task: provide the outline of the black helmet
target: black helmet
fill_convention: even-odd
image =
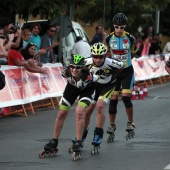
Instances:
[[[113,24],[116,25],[126,25],[128,20],[127,19],[126,15],[122,13],[117,13],[113,18]]]

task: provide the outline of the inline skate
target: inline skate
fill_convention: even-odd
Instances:
[[[81,157],[82,145],[82,141],[77,141],[73,144],[72,149],[72,160],[75,161],[80,159]]]
[[[125,135],[126,139],[127,140],[133,138],[134,138],[135,134],[134,130],[135,128],[134,122],[128,121],[127,123],[126,136]]]
[[[106,133],[110,134],[109,135],[107,139],[107,143],[110,143],[114,141],[116,128],[116,124],[110,124]]]
[[[84,129],[83,135],[82,138],[82,149],[84,145],[84,141],[86,138],[88,133],[88,129]],[[72,148],[76,141],[76,138],[73,138],[72,140],[72,144],[69,146],[68,151],[70,153],[72,153],[72,151],[73,153]]]
[[[39,157],[41,158],[55,156],[57,154],[58,150],[57,145],[58,147],[58,139],[53,139],[48,142],[50,143],[48,143],[44,146],[44,150],[40,152]]]
[[[99,152],[101,142],[103,137],[103,133],[104,133],[102,128],[95,128],[94,133],[94,137],[92,143],[91,155],[93,155]]]

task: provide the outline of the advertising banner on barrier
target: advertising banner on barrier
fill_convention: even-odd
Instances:
[[[163,76],[169,75],[165,69],[165,61],[167,61],[167,58],[169,58],[169,56],[165,56],[165,60],[162,60],[163,59],[159,56],[143,56],[139,58],[133,58],[132,60],[132,64],[134,68],[135,80],[136,81],[141,81],[156,78]]]
[[[0,92],[0,108],[22,104],[24,104],[40,100],[49,97],[57,97],[62,96],[66,83],[66,79],[64,79],[61,75],[61,69],[63,68],[61,64],[57,63],[55,64],[46,64],[43,66],[47,71],[47,75],[36,73],[32,73],[27,71],[23,68],[21,67],[9,66],[2,66],[0,70],[5,74],[6,80],[6,86]]]

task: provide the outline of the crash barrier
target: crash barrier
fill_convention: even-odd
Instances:
[[[61,71],[63,67],[61,63],[57,63],[55,64],[44,64],[43,67],[47,70],[47,74],[33,73],[26,71],[23,67],[9,66],[3,65],[0,69],[5,75],[6,79],[6,84],[4,88],[5,89],[0,90],[0,108],[1,108],[20,105],[21,109],[12,112],[8,114],[11,114],[21,112],[23,112],[26,117],[27,115],[27,110],[31,110],[34,114],[34,108],[51,105],[54,109],[55,108],[53,99],[55,98],[55,102],[59,102],[57,97],[61,97],[63,93],[66,83],[66,79],[64,79],[61,75]],[[45,102],[39,102],[34,105],[35,101],[40,101],[41,99],[41,101],[46,100]],[[27,104],[27,108],[25,107]]]
[[[163,59],[162,56],[159,55],[143,56],[139,58],[133,58],[132,60],[132,64],[134,68],[135,84],[144,84],[153,86],[155,82],[156,83],[160,83],[161,84],[166,83],[166,81],[170,79],[170,77],[169,75],[165,69],[165,62],[169,59],[170,55],[167,54],[166,56],[165,54]]]
[[[66,84],[66,80],[61,76],[61,69],[63,68],[61,64],[58,63],[54,64],[44,64],[43,67],[47,69],[47,75],[36,73],[31,73],[27,71],[22,67],[10,66],[1,66],[0,70],[5,74],[6,78],[6,85],[4,89],[0,91],[0,108],[4,108],[4,107],[20,105],[21,110],[20,108],[14,111],[9,113],[10,114],[21,112],[27,117],[27,110],[31,110],[33,114],[35,113],[34,109],[38,107],[50,106],[55,110],[55,105],[53,99],[55,99],[56,104],[60,103],[58,97],[61,97],[64,90]],[[132,59],[132,63],[134,68],[135,78],[135,85],[154,85],[155,82],[160,83],[164,83],[168,80],[170,76],[165,69],[165,61],[169,60],[169,55],[165,55],[165,60],[163,60],[161,56],[144,56],[137,58]],[[144,88],[140,91],[132,90],[132,99],[143,99]],[[135,91],[135,96],[134,94]]]

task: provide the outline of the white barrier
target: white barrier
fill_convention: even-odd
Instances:
[[[47,69],[48,73],[47,75],[37,73],[33,73],[26,71],[23,67],[9,66],[1,66],[1,71],[5,74],[6,78],[6,86],[0,92],[0,108],[17,105],[24,104],[25,104],[43,99],[50,97],[57,97],[62,96],[66,83],[66,79],[64,79],[61,75],[61,73],[62,65],[58,63],[56,64],[44,64],[43,67]]]
[[[169,59],[169,55],[165,55],[165,60],[162,60],[163,59],[159,56],[155,56],[157,55],[153,56],[143,56],[139,58],[133,58],[132,60],[132,64],[134,68],[135,77],[135,81],[140,81],[152,79],[164,76],[169,75],[165,69],[165,61],[167,61]]]

